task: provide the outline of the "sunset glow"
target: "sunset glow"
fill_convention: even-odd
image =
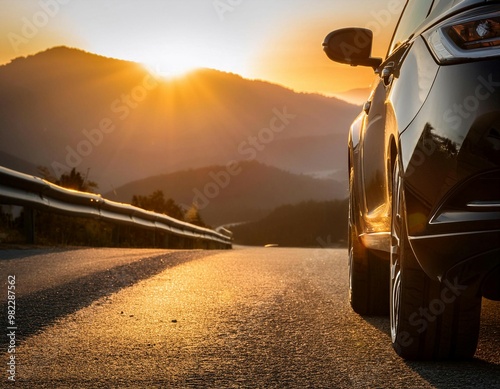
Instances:
[[[325,35],[333,29],[351,26],[364,26],[374,30],[376,55],[383,54],[390,38],[387,34],[395,24],[404,1],[366,0],[332,1],[319,0],[227,1],[171,0],[167,1],[105,0],[42,0],[38,1],[20,0],[0,0],[0,65],[17,57],[31,55],[55,46],[69,46],[108,57],[128,60],[141,63],[153,73],[166,78],[182,75],[196,68],[211,68],[239,74],[246,78],[261,79],[283,85],[298,91],[330,94],[356,88],[367,88],[370,84],[374,73],[366,69],[351,69],[331,63],[323,54],[321,44]]]

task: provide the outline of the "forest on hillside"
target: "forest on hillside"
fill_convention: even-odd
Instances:
[[[290,247],[342,247],[347,245],[347,228],[348,200],[342,200],[318,202],[314,201],[303,202],[295,205],[285,205],[277,208],[266,217],[256,222],[242,224],[229,227],[234,235],[235,244],[258,246],[269,244]]]

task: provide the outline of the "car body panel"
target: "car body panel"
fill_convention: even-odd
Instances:
[[[422,268],[433,278],[441,279],[457,272],[457,267],[468,267],[467,263],[484,263],[483,275],[500,264],[491,253],[499,251],[500,233],[500,189],[487,189],[489,195],[484,194],[485,188],[500,188],[500,59],[476,60],[444,65],[438,64],[421,33],[451,16],[484,4],[483,10],[500,10],[500,2],[464,0],[460,1],[436,1],[428,18],[419,26],[415,35],[395,48],[382,63],[371,94],[363,111],[351,126],[349,137],[349,164],[352,176],[351,199],[353,203],[351,214],[360,238],[366,247],[389,260],[392,164],[397,156],[402,162],[406,199],[408,231],[411,246]],[[384,78],[381,71],[387,66],[391,66],[391,76]],[[473,188],[482,186],[482,194],[475,195]],[[467,198],[467,203],[459,204],[462,197]],[[488,180],[480,178],[485,174],[490,175]]]
[[[482,252],[488,257],[491,250],[498,250],[500,238],[500,60],[465,63],[443,67],[440,70],[429,98],[416,119],[401,136],[401,147],[405,169],[405,188],[410,242],[422,267],[430,275],[441,279],[454,265],[473,257],[478,261]],[[454,198],[466,192],[463,202]],[[485,194],[484,187],[489,188]],[[447,106],[441,105],[444,100]]]

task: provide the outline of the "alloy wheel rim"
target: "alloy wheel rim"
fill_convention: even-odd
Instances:
[[[390,294],[390,318],[391,338],[393,343],[396,342],[398,330],[399,322],[401,284],[401,268],[402,242],[401,237],[402,225],[401,202],[401,181],[399,175],[399,170],[397,164],[396,165],[393,180],[394,180],[393,193],[391,231],[390,273],[391,277]]]

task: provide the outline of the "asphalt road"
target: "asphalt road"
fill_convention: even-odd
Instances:
[[[404,361],[395,354],[390,345],[388,317],[362,317],[352,312],[347,301],[347,259],[345,250],[237,248],[229,251],[186,251],[99,249],[48,251],[25,250],[0,252],[0,268],[4,322],[1,343],[3,354],[0,387],[8,387],[10,375],[7,350],[10,345],[6,305],[9,275],[15,276],[15,327],[14,334],[16,387],[27,388],[482,388],[500,388],[500,303],[484,302],[480,343],[473,361],[428,363]]]

